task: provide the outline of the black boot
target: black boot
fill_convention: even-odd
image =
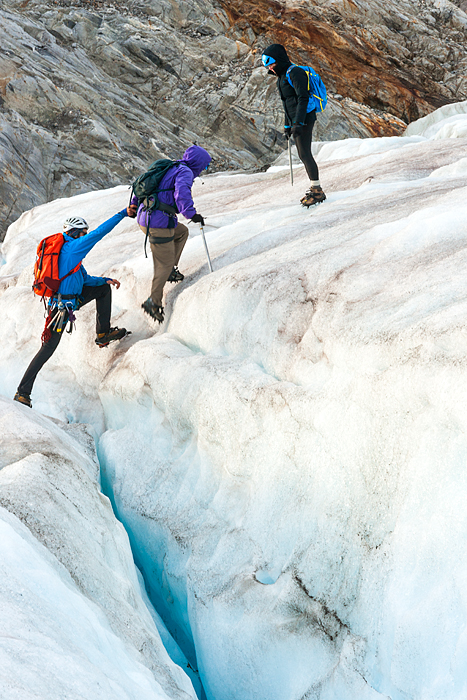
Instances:
[[[184,276],[178,269],[178,267],[174,266],[167,280],[169,282],[177,283],[178,282],[183,281],[184,277]]]
[[[160,323],[164,322],[164,310],[162,306],[156,306],[150,297],[142,303],[142,307],[145,312]]]
[[[117,327],[111,329],[106,333],[98,334],[95,340],[95,342],[98,347],[104,347],[108,346],[110,342],[122,339],[123,338],[128,335],[132,331],[128,331],[124,328],[120,329]]]

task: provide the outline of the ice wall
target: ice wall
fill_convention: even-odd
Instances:
[[[2,607],[2,643],[0,655],[0,696],[5,700],[16,698],[58,698],[107,700],[111,698],[126,700],[186,700],[196,697],[185,673],[169,659],[147,605],[144,601],[125,530],[115,517],[107,498],[100,493],[97,478],[98,467],[92,438],[84,426],[56,426],[49,420],[10,400],[0,398],[1,451],[0,456],[0,567],[0,599]]]
[[[467,696],[466,565],[462,554],[466,539],[466,390],[467,140],[462,137],[462,112],[448,139],[420,133],[398,138],[320,144],[320,175],[329,200],[318,208],[306,212],[296,202],[307,184],[302,170],[296,169],[294,189],[289,187],[287,169],[254,175],[216,175],[196,184],[196,204],[208,223],[206,230],[215,272],[209,276],[199,233],[194,225],[180,266],[187,279],[167,292],[165,324],[160,328],[142,316],[139,305],[148,293],[151,270],[142,253],[142,237],[129,220],[97,246],[85,263],[92,274],[109,272],[123,283],[114,297],[116,322],[133,329],[133,336],[103,352],[93,346],[93,310],[80,311],[77,334],[65,340],[38,380],[33,397],[38,410],[63,418],[94,423],[106,487],[127,530],[151,598],[191,664],[198,664],[208,700],[462,700]],[[7,319],[8,339],[2,353],[2,393],[11,394],[40,334],[42,321],[31,307],[26,286],[34,254],[24,262],[20,250],[37,241],[52,218],[60,219],[63,205],[51,203],[28,214],[7,235],[0,310]],[[97,223],[126,204],[125,189],[76,197],[65,205]]]
[[[465,138],[467,134],[467,101],[460,102],[446,105],[424,117],[410,124],[405,131],[405,135],[411,137],[417,135],[436,140],[448,138]]]

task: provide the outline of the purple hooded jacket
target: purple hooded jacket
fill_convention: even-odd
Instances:
[[[196,145],[192,145],[186,150],[180,163],[169,170],[161,181],[159,189],[168,191],[160,192],[159,197],[160,201],[178,208],[178,210],[185,218],[190,219],[197,213],[193,203],[191,191],[194,179],[211,163],[211,157],[206,150]],[[169,228],[169,215],[159,210],[154,210],[150,215],[149,228]],[[132,196],[131,204],[139,205],[137,216],[137,223],[146,229],[148,213],[144,209],[143,203],[139,203],[138,197]],[[177,226],[177,218],[173,217]]]

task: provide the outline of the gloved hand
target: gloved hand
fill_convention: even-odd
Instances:
[[[137,206],[133,204],[127,207],[127,213],[130,218],[135,218],[137,213]]]
[[[290,139],[291,133],[291,128],[289,127],[284,127],[284,134],[287,140]]]
[[[295,136],[299,136],[302,134],[303,130],[303,125],[299,124],[294,124],[291,129],[291,133]]]
[[[195,223],[200,223],[203,228],[205,224],[204,219],[199,213],[196,213],[191,219],[191,221]]]

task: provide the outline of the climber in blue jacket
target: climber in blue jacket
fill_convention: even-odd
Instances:
[[[18,387],[14,399],[30,407],[31,403],[30,395],[37,375],[42,367],[50,358],[57,348],[68,322],[72,331],[74,319],[74,312],[91,301],[96,300],[96,344],[100,347],[106,347],[110,342],[124,338],[130,332],[123,328],[110,328],[111,308],[111,285],[119,289],[120,283],[115,279],[89,275],[81,262],[89,251],[108,233],[127,216],[134,218],[136,214],[136,207],[130,206],[110,218],[93,231],[88,234],[88,224],[83,218],[74,216],[67,219],[63,226],[63,235],[64,241],[58,257],[59,278],[64,278],[60,283],[58,291],[48,302],[48,313],[42,339],[42,345],[28,367]]]

